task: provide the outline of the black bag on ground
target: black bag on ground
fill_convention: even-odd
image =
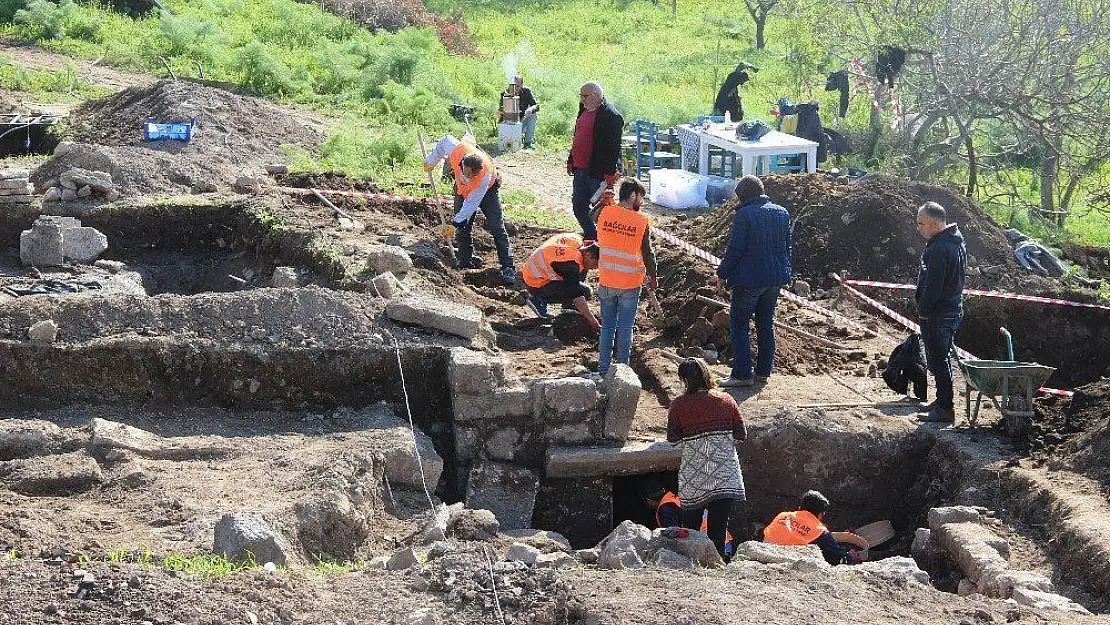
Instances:
[[[890,355],[887,367],[883,372],[882,376],[888,387],[899,394],[908,394],[908,386],[912,383],[914,396],[923,401],[927,399],[927,370],[919,333],[913,333],[905,341],[894,348]]]

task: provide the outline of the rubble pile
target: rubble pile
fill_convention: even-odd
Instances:
[[[61,173],[56,179],[52,178],[43,183],[44,193],[43,202],[72,201],[91,197],[95,194],[109,201],[116,201],[121,195],[113,181],[110,173],[102,171],[92,171],[78,167],[74,167]],[[55,149],[55,155],[67,153],[73,149],[73,144],[63,142]]]
[[[94,228],[82,226],[80,220],[70,217],[44,215],[37,218],[31,229],[23,231],[20,236],[20,260],[24,266],[42,267],[61,266],[67,261],[82,263],[93,263],[108,247],[107,237]]]

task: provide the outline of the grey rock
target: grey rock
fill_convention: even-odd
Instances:
[[[419,559],[415,551],[411,548],[407,548],[398,551],[393,554],[386,563],[386,569],[394,571],[399,570],[404,570],[412,567],[419,563]]]
[[[214,532],[213,552],[236,562],[248,561],[252,559],[259,564],[270,562],[283,567],[288,561],[289,547],[281,536],[275,532],[261,514],[256,512],[226,513],[216,524]]]
[[[707,568],[715,568],[723,566],[724,562],[711,539],[704,532],[689,530],[686,537],[669,537],[665,529],[657,529],[652,532],[651,540],[647,548],[648,552],[656,550],[667,550],[691,558],[701,566]]]
[[[88,186],[81,186],[77,191],[77,198],[83,198],[88,197],[93,193],[92,187]]]
[[[604,419],[604,438],[623,442],[627,439],[637,408],[642,388],[641,382],[631,367],[625,364],[616,364],[609,369],[603,383],[603,389],[607,398],[607,402]]]
[[[432,512],[422,529],[420,535],[420,543],[424,545],[446,540],[450,515],[447,504],[440,503]]]
[[[1028,589],[1019,588],[1014,591],[1012,598],[1017,604],[1047,610],[1057,610],[1082,614],[1091,614],[1088,610],[1081,605],[1072,601],[1066,597],[1052,593]]]
[[[367,564],[366,569],[386,569],[391,556],[378,556],[371,559]]]
[[[57,425],[48,421],[35,420],[3,419],[0,423],[0,461],[4,461],[43,455],[56,452],[59,448],[67,444],[67,437]]]
[[[1008,568],[1006,559],[1000,555],[997,549],[989,545],[988,540],[994,534],[976,524],[963,522],[965,523],[945,523],[934,530],[934,538],[957,562],[960,569],[968,579],[979,584],[982,591],[986,582]]]
[[[104,234],[94,228],[88,227],[77,227],[63,229],[63,252],[65,257],[71,260],[82,263],[90,263],[96,260],[98,256],[108,249],[108,239]]]
[[[0,204],[10,205],[19,204],[30,204],[33,200],[33,196],[29,194],[18,194],[14,195],[0,196]]]
[[[486,454],[491,460],[513,461],[516,455],[517,449],[521,442],[521,434],[516,428],[508,427],[497,429],[494,433],[487,441],[484,447]]]
[[[27,179],[30,175],[30,171],[25,168],[5,168],[0,171],[0,179],[6,180],[17,179]]]
[[[294,267],[280,266],[274,269],[273,275],[271,281],[271,286],[277,288],[290,288],[299,286],[300,280],[297,271]]]
[[[640,568],[644,566],[641,556],[646,550],[652,537],[651,530],[626,519],[598,544],[600,550],[598,564],[603,568]],[[627,554],[630,552],[636,558],[632,561]]]
[[[491,511],[482,509],[476,510],[463,508],[450,515],[447,533],[461,540],[469,540],[486,541],[495,539],[500,531],[500,524],[497,518]]]
[[[539,487],[539,477],[532,471],[526,468],[505,463],[486,461],[477,461],[472,465],[467,482],[466,507],[472,509],[485,509],[491,511],[496,517],[502,529],[507,530],[528,528],[531,523],[537,494]]]
[[[330,558],[338,561],[351,560],[370,534],[370,524],[365,514],[342,492],[329,491],[316,494],[304,502],[298,502],[295,506],[297,525],[297,534],[304,551],[317,557]]]
[[[530,566],[535,564],[541,552],[537,549],[528,545],[521,543],[513,543],[508,550],[505,558],[510,561],[517,561],[522,562]]]
[[[819,547],[813,544],[802,546],[786,546],[756,541],[746,541],[736,546],[732,562],[745,559],[752,560],[763,564],[792,563],[805,560],[815,563],[818,568],[829,568],[830,566],[824,559]]]
[[[415,611],[407,615],[402,625],[440,625],[441,621],[439,617],[429,608],[424,608]]]
[[[913,579],[924,584],[929,584],[930,580],[928,574],[920,568],[912,558],[901,556],[896,556],[874,561],[865,562],[859,565],[848,567],[837,567],[835,570],[879,577],[886,579],[897,580]]]
[[[54,150],[53,155],[57,157],[64,156],[70,153],[75,149],[76,145],[73,141],[62,141],[57,144]]]
[[[533,411],[533,396],[531,387],[512,387],[510,388],[499,388],[477,395],[468,395],[461,393],[456,393],[453,398],[454,408],[454,417],[456,421],[490,420],[510,418],[516,420],[531,416]],[[497,362],[498,372],[492,372],[493,367],[487,367],[484,361],[480,367],[471,368],[480,376],[489,376],[485,378],[491,385],[499,379],[500,369],[500,361]],[[466,380],[465,386],[470,388],[475,384],[476,380]]]
[[[793,288],[794,292],[800,297],[805,298],[809,298],[812,290],[810,284],[803,280],[795,280]]]
[[[652,564],[658,567],[681,570],[694,570],[698,567],[694,559],[686,555],[675,552],[668,549],[660,549],[652,560]]]
[[[90,423],[91,429],[90,447],[103,452],[112,449],[126,450],[148,458],[179,460],[226,457],[235,454],[235,449],[222,440],[197,437],[184,437],[164,438],[148,431],[124,424],[95,417]]]
[[[391,272],[385,272],[374,277],[370,282],[371,286],[369,291],[386,299],[390,299],[404,292],[404,287],[400,280]]]
[[[28,338],[33,341],[39,343],[51,343],[55,342],[57,336],[58,328],[57,324],[52,320],[44,320],[34,323],[28,330]]]
[[[67,187],[63,187],[62,192],[62,201],[73,201],[78,198],[76,189],[74,189]]]
[[[103,269],[113,274],[118,273],[126,269],[127,265],[123,262],[110,260],[101,259],[95,261],[92,266]]]
[[[598,565],[600,568],[617,570],[640,569],[646,567],[639,553],[630,547],[626,547],[622,548],[614,548],[606,550],[602,550],[598,559]]]
[[[506,530],[504,534],[515,539],[519,542],[535,547],[544,553],[551,553],[559,551],[570,552],[572,547],[568,539],[558,532],[533,529],[521,529],[517,530]]]
[[[419,428],[412,430],[398,418],[394,416],[392,425],[388,421],[382,422],[380,428],[392,444],[384,451],[386,477],[394,487],[411,490],[423,490],[425,483],[429,490],[434,490],[443,470],[443,460],[435,450],[432,440]],[[413,442],[415,434],[415,447]]]
[[[988,596],[1004,598],[1010,598],[1017,589],[1032,590],[1042,592],[1051,592],[1055,590],[1051,580],[1039,573],[1010,569],[998,573],[980,584],[980,591]]]
[[[388,245],[372,245],[367,250],[367,266],[378,274],[388,272],[398,275],[407,274],[413,267],[413,263],[408,251],[401,247]]]
[[[43,203],[61,201],[62,197],[62,190],[58,187],[54,186],[46,190],[43,196]]]
[[[83,451],[57,455],[44,456],[0,462],[0,480],[12,491],[27,495],[42,496],[63,495],[87,491],[104,480],[99,466],[95,460]]]
[[[422,296],[407,296],[391,300],[386,306],[385,313],[388,318],[398,322],[417,325],[455,335],[470,340],[478,336],[482,329],[483,317],[481,310],[473,306]]]
[[[580,549],[575,551],[574,555],[577,560],[583,564],[591,565],[597,563],[599,559],[601,550],[597,548],[591,548],[589,549]]]
[[[256,193],[260,192],[262,187],[267,183],[264,175],[252,170],[244,170],[239,173],[233,186],[233,190],[242,193]]]
[[[578,565],[578,561],[574,557],[567,553],[563,552],[554,552],[552,553],[540,554],[536,559],[534,566],[538,568],[574,568]]]
[[[288,165],[279,163],[266,164],[265,168],[268,174],[273,175],[280,175],[287,174],[289,170]]]

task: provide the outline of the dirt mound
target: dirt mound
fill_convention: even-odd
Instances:
[[[187,81],[162,80],[148,86],[132,87],[106,98],[86,103],[72,113],[77,149],[47,161],[32,177],[39,185],[72,167],[109,171],[122,192],[129,194],[155,193],[204,192],[231,185],[242,170],[285,159],[278,147],[291,144],[313,151],[321,140],[326,124],[302,112],[281,107],[261,99],[240,95]],[[192,138],[188,143],[173,141],[143,142],[143,123],[149,118],[165,122],[195,122]]]
[[[1047,458],[1070,453],[1069,460],[1074,469],[1098,480],[1106,488],[1110,488],[1110,380],[1104,379],[1075,389],[1075,395],[1071,398],[1051,397],[1039,398],[1035,403],[1036,416],[1027,440],[1022,442],[1033,457]]]
[[[1087,246],[1069,243],[1063,243],[1062,248],[1065,258],[1086,269],[1090,278],[1110,278],[1110,249]]]
[[[937,201],[947,209],[950,221],[957,222],[966,239],[968,251],[984,274],[969,281],[975,284],[997,284],[1000,277],[1017,269],[1010,246],[1001,229],[965,198],[947,189],[908,181],[887,175],[874,175],[850,182],[839,181],[823,175],[796,174],[767,177],[764,182],[769,197],[786,208],[794,221],[793,260],[796,274],[800,277],[824,280],[829,272],[844,270],[856,277],[889,280],[909,280],[916,277],[924,242],[916,231],[915,218],[917,208],[926,201]],[[725,250],[736,205],[732,201],[720,207],[715,214],[694,220],[687,237],[719,255]]]

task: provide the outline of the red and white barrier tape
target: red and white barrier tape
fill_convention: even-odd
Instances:
[[[356,197],[374,200],[394,202],[400,201],[438,203],[447,204],[453,200],[453,196],[422,197],[408,196],[388,193],[327,189],[314,189],[324,195],[332,195],[350,197]],[[566,214],[572,214],[571,210],[552,206],[503,204],[502,209],[529,209]],[[267,188],[298,195],[312,195],[313,189],[309,188],[286,187],[282,186],[272,186]]]
[[[919,325],[852,287],[851,284],[864,281],[845,280],[837,275],[838,280],[845,290],[864,301],[913,332],[920,332]],[[1037,392],[1064,397],[1071,397],[1075,394],[1071,391],[1044,387],[1040,387]],[[973,354],[956,346],[957,353],[963,358],[971,360],[978,360]]]
[[[991,290],[965,289],[963,294],[970,295],[1035,302],[1063,306],[1110,310],[1110,306],[1070,301],[1054,298],[1017,294]],[[902,290],[916,290],[916,285],[876,281],[854,280],[843,280],[844,283],[853,285]]]

